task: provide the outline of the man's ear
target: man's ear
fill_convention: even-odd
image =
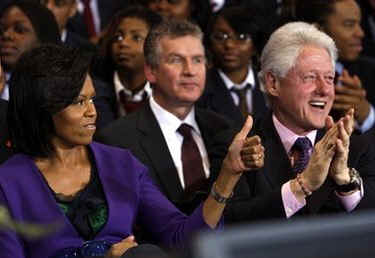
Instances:
[[[278,78],[271,72],[267,72],[265,76],[265,86],[267,93],[271,96],[275,96],[275,97],[279,96],[280,87],[280,83]]]
[[[147,80],[148,81],[153,84],[154,83],[156,82],[156,78],[154,69],[149,65],[148,64],[144,64],[144,70],[145,76]]]

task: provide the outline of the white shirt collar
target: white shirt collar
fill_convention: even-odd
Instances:
[[[131,96],[131,99],[135,101],[140,101],[144,98],[143,97],[144,92],[146,92],[147,96],[150,96],[152,92],[152,89],[150,83],[147,81],[143,89],[137,92],[136,94],[132,95],[132,92],[128,89],[127,89],[126,85],[123,84],[120,79],[117,71],[115,71],[114,74],[113,83],[114,81],[114,86],[117,98],[118,98],[119,94],[120,91],[123,90],[127,96]]]
[[[218,69],[218,72],[224,83],[228,89],[229,90],[230,90],[234,87],[238,88],[236,89],[241,89],[245,87],[248,83],[249,84],[251,85],[251,89],[254,89],[255,85],[255,79],[253,70],[251,66],[249,64],[249,67],[247,75],[245,79],[242,83],[238,84],[235,83],[230,80],[228,76],[220,69]]]
[[[66,41],[67,37],[67,31],[68,30],[64,29],[61,34],[61,41],[64,42]]]
[[[298,135],[296,134],[281,123],[274,114],[272,116],[273,122],[275,126],[277,132],[287,153],[289,154],[291,149],[298,137],[303,137],[305,136]],[[306,136],[310,141],[312,143],[312,147],[314,145],[317,133],[317,130],[312,130],[314,131],[309,132]]]
[[[193,128],[195,132],[201,135],[198,125],[195,119],[195,109],[193,105],[193,107],[184,120],[180,120],[178,117],[166,110],[158,104],[155,100],[151,94],[150,98],[150,106],[158,122],[160,127],[162,127],[171,132],[176,132],[182,123],[185,123],[189,125]]]

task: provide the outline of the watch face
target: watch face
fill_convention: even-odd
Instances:
[[[360,188],[361,184],[361,178],[357,170],[353,168],[350,168],[349,175],[350,173],[350,183],[345,185],[337,186],[336,189],[339,192],[349,192]]]

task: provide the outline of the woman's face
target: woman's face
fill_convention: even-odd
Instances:
[[[215,60],[217,61],[217,66],[223,70],[229,72],[233,71],[237,71],[241,69],[247,69],[253,55],[255,51],[249,34],[239,34],[233,30],[226,20],[221,17],[218,17],[213,27],[211,34],[211,48],[213,52]]]
[[[134,71],[143,71],[144,62],[144,58],[143,49],[144,41],[148,33],[149,29],[146,23],[140,19],[131,17],[123,19],[119,24],[115,33],[112,45],[112,58],[116,65],[119,69],[123,68],[124,69]]]
[[[13,6],[6,10],[3,15],[0,19],[0,55],[3,66],[6,70],[12,70],[15,64],[19,58],[24,52],[37,46],[39,43],[36,33],[28,17],[17,7]]]
[[[148,4],[148,8],[149,8],[164,17],[171,18],[186,19],[190,18],[192,6],[191,5],[191,0],[149,0]]]
[[[56,148],[70,148],[79,145],[86,145],[91,143],[93,135],[96,129],[95,123],[96,121],[97,115],[93,100],[95,93],[92,81],[90,76],[87,76],[82,89],[78,97],[74,101],[74,102],[61,111],[52,116],[56,134],[52,140],[53,144]]]

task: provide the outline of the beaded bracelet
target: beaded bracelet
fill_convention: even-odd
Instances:
[[[298,173],[296,178],[297,182],[299,185],[301,189],[305,196],[306,197],[311,195],[312,193],[312,192],[308,190],[305,186],[302,181],[302,178],[300,173]]]
[[[229,199],[233,197],[233,191],[229,197],[225,197],[219,194],[216,190],[216,182],[214,182],[212,186],[211,191],[210,193],[213,198],[219,203],[223,204],[227,203]]]

